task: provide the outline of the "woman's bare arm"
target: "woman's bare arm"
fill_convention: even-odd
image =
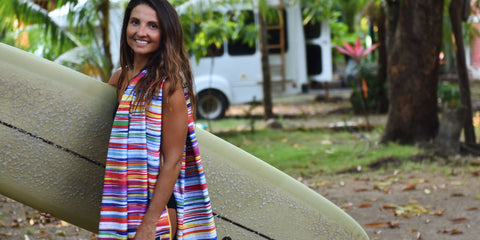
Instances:
[[[141,225],[137,230],[136,239],[150,239],[155,233],[155,227],[171,195],[180,171],[184,152],[184,148],[188,130],[188,119],[186,103],[183,91],[179,84],[172,96],[168,97],[168,101],[163,101],[162,120],[162,138],[161,149],[164,159],[164,164],[159,174],[155,188],[153,197],[149,207],[144,217]],[[168,93],[170,86],[168,82],[165,82],[163,93]]]

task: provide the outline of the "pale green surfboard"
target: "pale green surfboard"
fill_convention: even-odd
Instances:
[[[97,231],[105,162],[116,96],[114,89],[105,84],[67,68],[6,45],[0,43],[0,193],[11,198],[93,232]],[[320,195],[287,175],[240,149],[197,127],[197,134],[216,221],[218,238],[226,240],[265,239],[345,239],[360,240],[368,238],[361,226],[342,210]]]

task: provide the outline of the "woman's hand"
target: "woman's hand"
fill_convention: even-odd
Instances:
[[[134,239],[137,240],[155,240],[156,226],[155,224],[150,224],[143,221],[141,225],[137,228],[136,234]]]

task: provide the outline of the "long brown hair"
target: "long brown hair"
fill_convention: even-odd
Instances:
[[[136,85],[134,89],[136,96],[136,106],[144,102],[148,106],[153,98],[157,96],[163,80],[169,81],[171,86],[165,98],[168,102],[168,97],[172,95],[176,88],[181,84],[188,87],[188,93],[192,103],[192,107],[195,107],[193,88],[193,75],[190,67],[189,60],[183,41],[183,32],[181,24],[175,8],[166,0],[131,0],[127,6],[125,12],[121,34],[120,51],[120,63],[122,71],[119,78],[118,87],[119,94],[123,94],[128,86],[131,79],[128,79],[127,74],[128,69],[133,69],[134,55],[133,51],[127,43],[127,39],[126,32],[132,10],[137,6],[141,4],[145,4],[156,11],[159,22],[159,27],[161,35],[160,46],[152,55],[149,59],[145,67],[148,72]]]

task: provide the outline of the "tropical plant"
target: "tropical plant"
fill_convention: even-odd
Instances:
[[[339,47],[341,46],[336,46],[336,49],[342,53],[352,58],[357,64],[361,64],[361,61],[369,54],[378,47],[378,44],[374,44],[368,48],[364,48],[361,43],[361,41],[358,37],[357,39],[354,46],[351,45],[346,42],[344,42],[344,47],[346,48]]]
[[[369,128],[368,112],[375,107],[376,94],[369,94],[369,92],[376,93],[377,91],[377,85],[376,67],[373,65],[362,61],[373,51],[378,47],[378,43],[366,48],[363,47],[359,38],[358,38],[353,46],[344,41],[344,48],[336,45],[336,49],[340,52],[350,57],[355,62],[351,84],[353,91],[351,98],[351,102],[355,113],[359,113],[361,108],[361,110],[365,115],[367,126]]]
[[[460,92],[457,84],[455,84],[447,82],[440,82],[438,88],[438,97],[441,105],[447,107],[457,107],[461,105],[460,100]]]
[[[108,24],[110,5],[110,0],[96,0],[79,2],[78,0],[61,0],[51,1],[48,10],[41,7],[32,1],[22,0],[2,1],[0,8],[1,17],[0,22],[0,41],[34,53],[50,60],[56,60],[75,69],[96,77],[106,82],[110,76],[113,66],[111,59]],[[67,12],[64,18],[55,19],[55,13],[60,13]]]
[[[53,60],[62,53],[76,46],[79,42],[73,36],[69,34],[63,29],[49,16],[49,12],[45,9],[36,4],[31,1],[13,0],[9,1],[3,1],[0,5],[0,14],[3,18],[0,18],[0,41],[28,51],[33,52],[47,59]],[[77,3],[73,0],[59,0],[50,8],[57,8],[62,6]]]

